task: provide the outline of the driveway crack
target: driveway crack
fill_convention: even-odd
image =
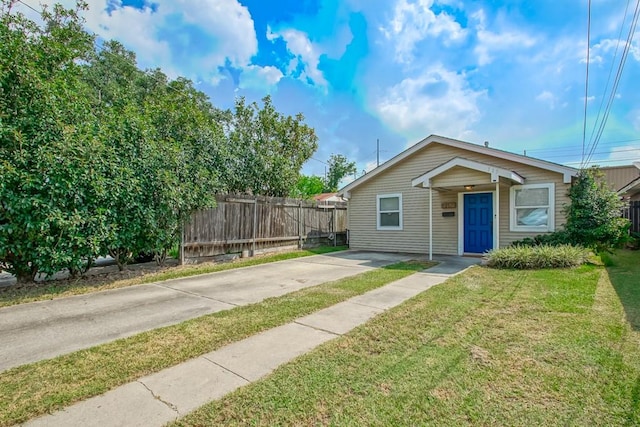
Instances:
[[[206,299],[217,302],[237,307],[241,305],[237,304],[230,302],[224,301],[196,293],[183,290],[174,288],[170,286],[164,285],[158,283],[154,285],[167,289],[193,296]]]
[[[180,415],[180,413],[176,405],[172,404],[172,403],[162,399],[159,395],[155,394],[146,384],[139,380],[137,382],[144,386],[151,394],[153,398],[159,401],[164,404],[179,415]]]

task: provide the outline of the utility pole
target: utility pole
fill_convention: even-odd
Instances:
[[[376,149],[377,157],[377,167],[378,167],[380,163],[379,158],[380,149],[379,148],[379,137],[377,140],[377,151]]]

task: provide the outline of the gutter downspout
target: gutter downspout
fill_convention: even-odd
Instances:
[[[495,216],[496,220],[496,229],[495,233],[496,239],[496,243],[494,249],[499,249],[500,245],[500,203],[499,186],[499,182],[500,178],[498,176],[498,179],[496,183],[496,202],[495,200],[496,206]]]
[[[433,250],[432,252],[433,246],[433,201],[431,184],[430,179],[428,183],[429,185],[429,261],[433,261]]]

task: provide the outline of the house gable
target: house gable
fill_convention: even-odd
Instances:
[[[436,135],[432,135],[419,142],[383,164],[372,171],[360,177],[340,190],[339,193],[348,199],[352,190],[386,171],[416,154],[431,145],[435,144],[439,144],[453,148],[457,148],[466,152],[481,154],[485,160],[490,160],[486,163],[495,164],[490,158],[500,159],[525,165],[529,165],[552,172],[561,173],[564,183],[570,184],[573,178],[579,170],[539,159],[538,159],[483,146]],[[462,154],[461,157],[470,157]]]

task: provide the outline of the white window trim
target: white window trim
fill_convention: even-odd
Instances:
[[[392,194],[381,194],[377,195],[376,202],[376,216],[377,230],[403,230],[403,206],[402,193],[394,193]],[[380,223],[380,214],[387,212],[397,212],[395,211],[380,211],[380,199],[385,198],[392,198],[396,196],[399,200],[399,210],[397,211],[399,214],[399,226],[382,226]]]
[[[514,185],[510,188],[510,231],[515,232],[553,232],[555,229],[555,183],[544,183],[542,184],[536,184]],[[516,190],[529,189],[534,189],[537,188],[547,188],[549,192],[549,202],[548,206],[530,206],[529,208],[546,207],[548,208],[548,222],[546,226],[527,226],[517,225],[517,219],[515,201],[515,194]],[[520,208],[527,208],[521,206]]]

